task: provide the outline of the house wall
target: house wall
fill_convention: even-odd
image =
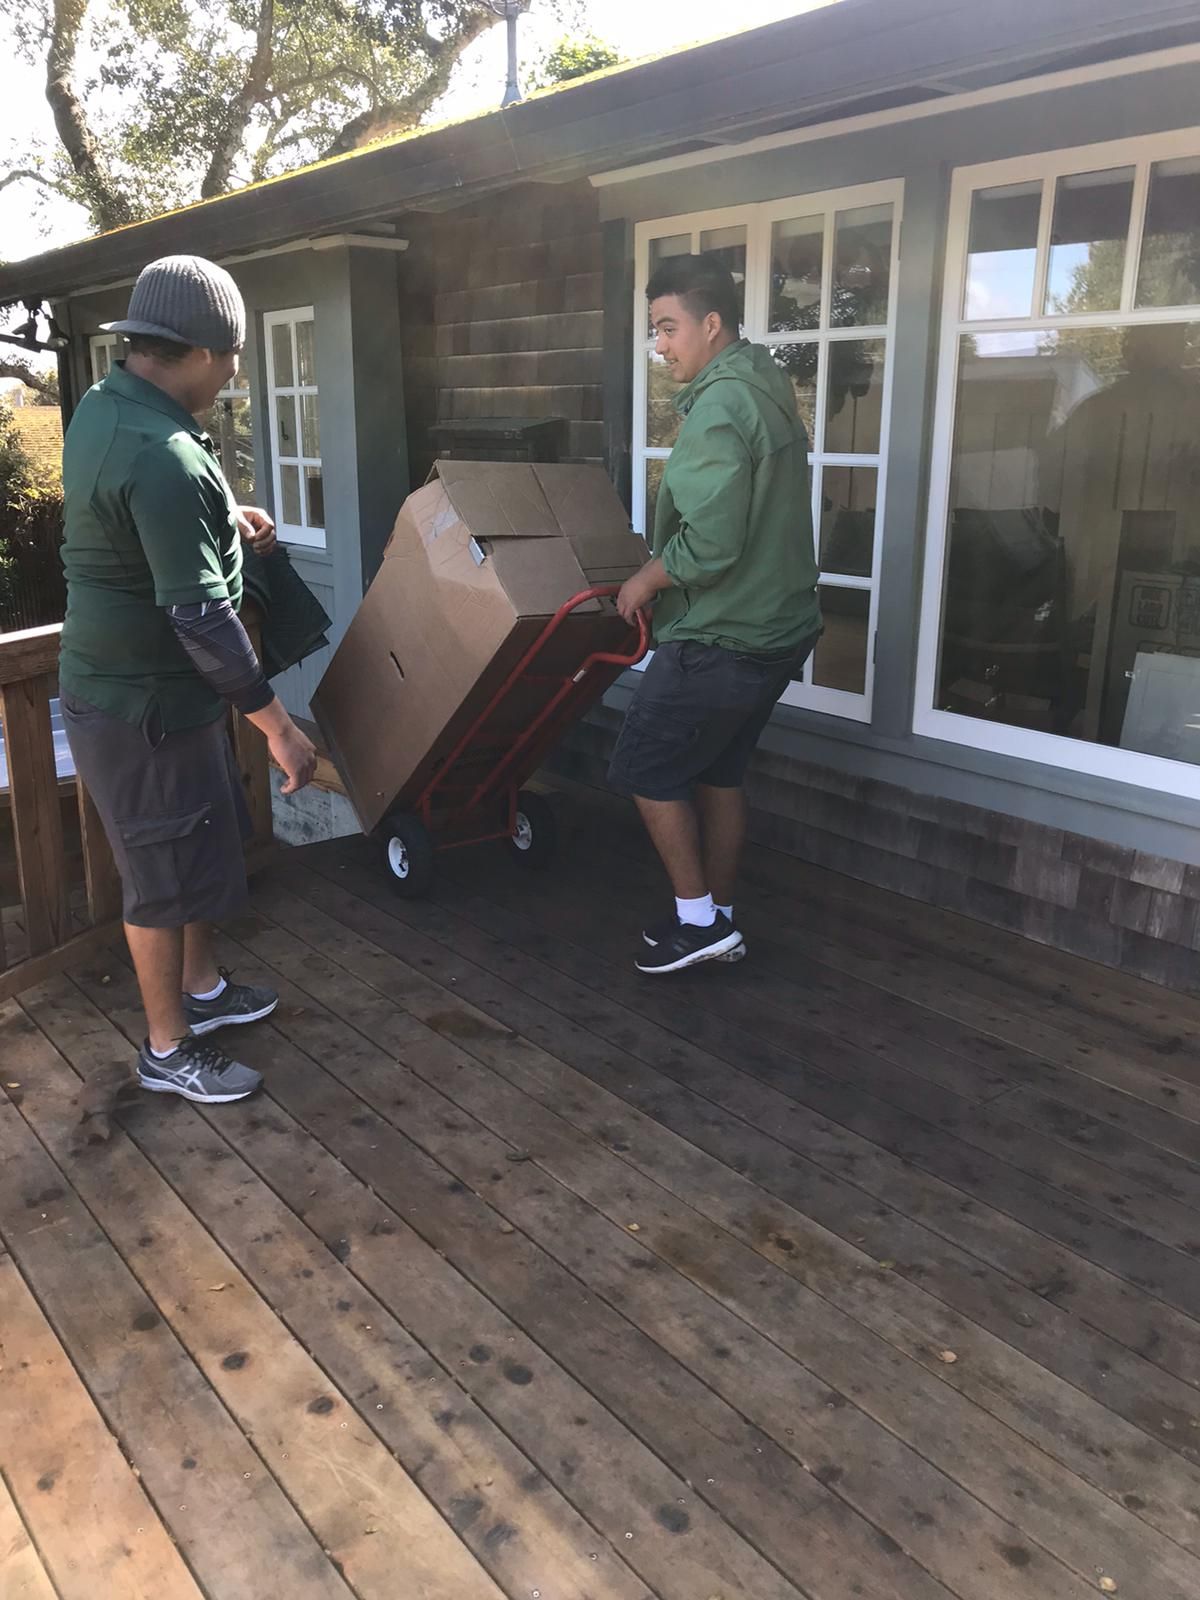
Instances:
[[[256,491],[259,503],[275,514],[262,317],[266,312],[312,305],[314,312],[326,517],[326,549],[289,545],[293,565],[331,616],[330,645],[335,647],[356,610],[407,487],[408,477],[396,253],[341,246],[317,251],[307,249],[228,264],[247,304],[247,360],[254,418]],[[124,316],[130,290],[126,286],[72,299],[58,314],[72,335],[71,363],[78,394],[90,387],[89,339],[104,323]],[[323,650],[276,680],[274,686],[292,714],[305,715],[330,653]]]
[[[1200,106],[1200,68],[1188,64],[662,172],[599,188],[607,235],[630,240],[635,222],[902,178],[904,199],[887,500],[873,715],[869,725],[781,706],[764,740],[753,788],[759,837],[805,856],[1169,983],[1195,983],[1196,907],[1189,895],[1200,859],[1194,800],[913,734],[918,621],[950,184],[954,167],[1196,125]],[[623,351],[631,346],[633,313],[625,286],[614,273],[615,297],[606,301],[612,380],[605,402],[615,415],[629,401]],[[580,775],[600,776],[613,725],[602,721],[577,735],[564,759]],[[621,711],[632,690],[627,681],[609,696],[610,710]]]
[[[401,270],[402,335],[405,353],[410,459],[414,484],[424,480],[433,458],[428,429],[436,421],[493,417],[564,417],[568,424],[568,452],[573,458],[600,459],[603,451],[602,394],[603,335],[602,254],[598,197],[587,183],[564,185],[530,185],[456,211],[402,218],[399,229],[411,242]]]

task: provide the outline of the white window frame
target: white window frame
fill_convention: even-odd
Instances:
[[[99,371],[99,358],[101,350],[109,350],[109,371],[117,360],[123,358],[123,352],[127,345],[123,335],[112,332],[102,332],[89,337],[89,367],[93,385],[100,382],[106,374]]]
[[[869,724],[872,710],[893,383],[904,185],[902,179],[793,196],[779,200],[656,219],[636,224],[632,462],[632,508],[634,529],[646,535],[646,461],[670,457],[670,449],[647,444],[648,354],[655,342],[644,333],[650,241],[665,236],[690,234],[692,251],[699,251],[701,233],[733,226],[747,227],[744,336],[767,345],[808,342],[820,345],[814,436],[823,443],[828,383],[827,347],[832,343],[886,340],[887,350],[881,399],[881,428],[878,454],[859,455],[830,452],[810,453],[814,540],[820,555],[820,467],[868,467],[877,472],[872,571],[870,576],[820,575],[829,586],[870,592],[865,690],[862,695],[813,684],[811,656],[802,677],[785,691],[782,703]],[[837,213],[887,204],[893,208],[888,317],[886,325],[838,328],[828,326],[833,291],[834,223]],[[775,221],[818,215],[825,216],[820,326],[809,339],[768,333],[771,232]]]
[[[1053,151],[954,170],[947,235],[944,299],[931,464],[929,513],[919,626],[914,730],[917,735],[1200,800],[1200,768],[1166,758],[980,719],[936,708],[944,569],[947,553],[954,431],[958,399],[959,343],[961,335],[1200,321],[1200,305],[1134,310],[1150,166],[1160,162],[1200,156],[1199,128]],[[1042,179],[1043,188],[1032,306],[1044,305],[1056,178],[1130,165],[1135,169],[1130,229],[1120,308],[1110,312],[985,320],[963,316],[968,268],[967,252],[972,198],[977,190]]]
[[[289,524],[283,520],[283,506],[281,465],[297,466],[300,483],[301,515],[306,516],[308,501],[305,467],[318,467],[324,472],[322,457],[299,454],[281,457],[278,446],[278,397],[294,396],[296,403],[297,446],[303,445],[300,399],[305,396],[317,397],[319,406],[319,384],[302,385],[300,378],[296,330],[297,324],[307,321],[315,324],[314,308],[307,305],[264,313],[264,337],[270,434],[269,453],[273,485],[276,532],[281,541],[322,550],[327,547],[326,529],[302,524]],[[273,329],[285,325],[290,328],[293,384],[277,386],[275,373]]]

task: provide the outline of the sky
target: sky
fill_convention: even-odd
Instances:
[[[730,33],[732,15],[742,28],[756,27],[812,8],[824,0],[740,0],[734,11],[725,0],[657,0],[652,10],[639,0],[581,0],[587,28],[631,59]],[[50,201],[40,217],[32,210],[30,185],[18,184],[0,192],[0,259],[15,260],[82,237],[89,231],[84,213],[66,202]],[[499,105],[506,76],[505,27],[499,23],[464,56],[448,94],[439,109],[442,116],[467,116]],[[44,97],[43,75],[17,60],[0,22],[0,60],[5,61],[3,106],[0,110],[0,174],[12,141],[33,131],[53,136],[53,127]],[[520,20],[521,60],[531,62],[564,35],[564,24],[537,0],[532,13]]]

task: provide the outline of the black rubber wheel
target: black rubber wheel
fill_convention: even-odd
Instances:
[[[396,893],[406,898],[418,898],[427,894],[432,886],[434,871],[434,851],[429,832],[422,821],[414,816],[398,812],[389,814],[378,827],[382,860],[388,879]]]
[[[553,810],[544,797],[537,793],[526,790],[518,794],[516,827],[508,846],[510,853],[522,867],[534,871],[547,869],[553,862],[557,851],[557,825]]]

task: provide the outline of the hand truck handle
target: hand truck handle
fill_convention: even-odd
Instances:
[[[650,629],[645,609],[639,609],[637,616],[638,641],[635,652],[631,655],[621,655],[609,652],[596,654],[588,658],[587,666],[597,663],[629,667],[637,666],[650,650]],[[595,586],[572,597],[560,610],[560,617],[595,599],[617,597],[622,585],[608,584]]]

